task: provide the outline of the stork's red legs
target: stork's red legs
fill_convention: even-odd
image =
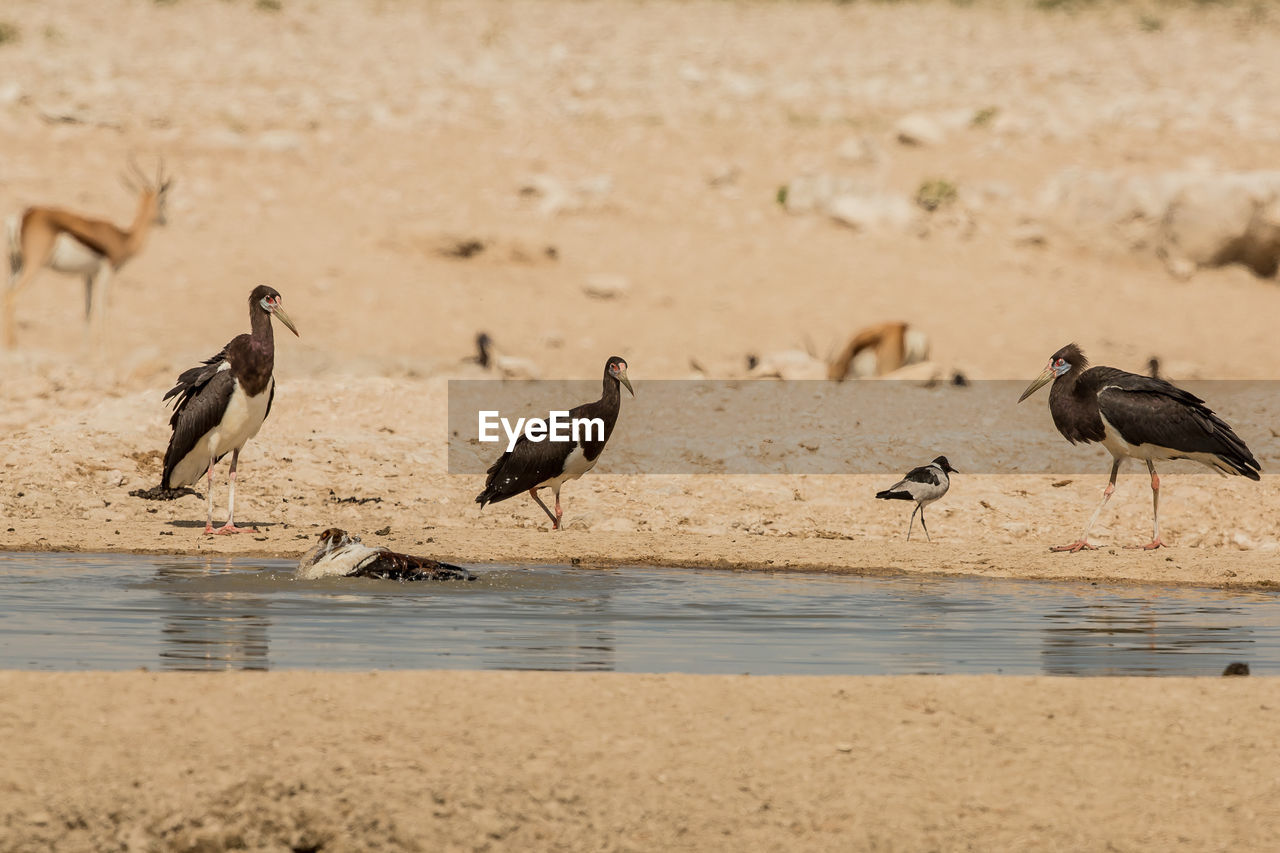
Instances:
[[[1151,476],[1151,484],[1153,495],[1153,538],[1151,542],[1142,546],[1129,546],[1146,550],[1154,550],[1165,546],[1159,535],[1158,510],[1159,490],[1159,478],[1152,463],[1149,459],[1147,463]]]
[[[244,532],[258,532],[258,528],[252,527],[244,528],[235,526],[233,522],[234,512],[234,501],[237,463],[239,450],[235,449],[232,454],[229,477],[229,493],[228,520],[222,527],[215,529],[212,525],[212,463],[209,470],[209,481],[208,518],[205,530],[206,535],[217,535],[236,534]]]
[[[540,498],[537,493],[539,487],[534,487],[528,492],[553,522],[553,529],[559,529],[559,499],[557,494],[556,507],[556,513],[553,513]]]
[[[1059,552],[1068,552],[1075,553],[1085,549],[1096,550],[1097,546],[1088,544],[1088,536],[1102,509],[1106,504],[1114,491],[1121,459],[1117,457],[1113,463],[1108,484],[1104,491],[1102,499],[1092,516],[1081,537],[1075,542],[1068,545],[1051,547],[1050,551]]]

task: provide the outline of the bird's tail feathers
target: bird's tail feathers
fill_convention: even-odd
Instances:
[[[1229,473],[1242,475],[1249,479],[1256,481],[1260,481],[1260,465],[1248,450],[1242,446],[1244,453],[1218,454],[1218,459],[1224,464],[1220,467],[1225,467],[1229,469]]]
[[[891,488],[879,492],[874,496],[878,499],[885,499],[912,500],[916,499],[912,495],[905,491],[896,491]]]
[[[1229,425],[1215,414],[1209,413],[1214,432],[1224,446],[1214,454],[1218,460],[1231,470],[1227,473],[1239,474],[1255,481],[1260,480],[1261,466],[1248,447]]]

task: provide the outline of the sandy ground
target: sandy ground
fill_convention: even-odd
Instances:
[[[18,304],[20,348],[0,355],[0,548],[297,554],[317,531],[336,524],[399,549],[433,550],[457,560],[715,561],[953,571],[985,558],[986,571],[1011,575],[1260,580],[1278,540],[1272,515],[1276,486],[1177,474],[1166,477],[1161,512],[1172,552],[1057,559],[1039,551],[1077,536],[1106,476],[1105,453],[1080,449],[1088,476],[965,477],[931,513],[937,544],[898,554],[906,510],[869,497],[895,475],[747,477],[616,475],[609,451],[595,473],[565,489],[568,532],[554,541],[509,533],[548,527],[538,508],[523,498],[477,511],[481,477],[445,474],[447,379],[485,375],[464,362],[480,329],[548,377],[597,378],[606,355],[623,354],[643,394],[626,402],[615,445],[626,448],[628,412],[644,412],[644,380],[688,377],[693,359],[713,378],[741,375],[746,356],[811,346],[825,353],[863,324],[904,317],[932,336],[936,361],[974,378],[1031,378],[1060,343],[1077,339],[1096,361],[1138,369],[1154,354],[1180,377],[1268,378],[1280,288],[1233,267],[1174,282],[1151,256],[1089,246],[1063,234],[1031,247],[1011,237],[1047,179],[1066,166],[1151,173],[1207,158],[1221,171],[1266,167],[1279,131],[1273,26],[1235,11],[1162,10],[1160,31],[1146,32],[1136,9],[1066,17],[1008,7],[692,3],[688,4],[291,4],[274,14],[245,3],[99,4],[20,2],[7,7],[22,36],[0,48],[12,68],[0,110],[0,207],[52,202],[126,219],[132,210],[116,179],[128,154],[164,158],[177,179],[168,225],[115,280],[106,353],[95,356],[85,343],[79,282],[46,272]],[[277,285],[304,336],[278,339],[278,395],[270,421],[242,456],[237,516],[262,532],[236,541],[202,539],[199,497],[156,505],[127,495],[158,482],[169,412],[159,399],[177,374],[246,328],[244,295],[261,280]],[[777,187],[805,173],[852,174],[908,196],[926,178],[942,174],[959,185],[973,227],[859,233],[817,215],[791,215],[772,202]],[[1147,478],[1133,467],[1095,532],[1099,543],[1130,546],[1150,538]],[[891,129],[903,114],[996,110],[991,126],[957,128],[938,146],[900,146]],[[464,261],[436,251],[450,240],[476,238],[490,248]],[[601,275],[630,285],[608,300],[584,292]],[[851,141],[879,152],[870,166],[841,153]],[[225,467],[215,485],[216,516],[225,517]],[[1270,435],[1245,434],[1266,463]],[[965,446],[937,446],[964,470]],[[1194,48],[1196,63],[1169,61]]]
[[[798,850],[1263,850],[1272,848],[1280,815],[1273,745],[1280,686],[1275,679],[1070,679],[982,677],[788,678],[652,675],[436,672],[421,673],[225,675],[215,677],[174,674],[0,674],[0,734],[6,749],[0,768],[0,847],[9,850]]]
[[[1173,472],[1162,494],[1167,551],[1125,551],[1150,537],[1147,477],[1132,467],[1094,532],[1102,551],[1067,557],[1046,548],[1075,538],[1103,485],[1108,463],[1095,448],[1096,474],[964,476],[930,514],[934,543],[902,542],[907,511],[870,497],[896,474],[736,476],[648,475],[610,459],[564,492],[568,529],[556,535],[526,498],[477,510],[481,476],[447,474],[447,380],[484,375],[463,361],[481,329],[548,378],[596,379],[607,355],[624,355],[641,395],[624,403],[619,448],[648,380],[742,375],[746,353],[835,349],[863,325],[902,318],[931,335],[936,363],[978,379],[1031,379],[1062,343],[1077,340],[1095,361],[1138,370],[1155,354],[1177,378],[1272,379],[1280,288],[1233,266],[1174,281],[1151,254],[1056,231],[1024,240],[1044,184],[1067,166],[1147,175],[1189,166],[1224,172],[1271,168],[1280,131],[1280,31],[1261,6],[1126,5],[1069,16],[998,3],[464,2],[252,2],[8,0],[0,14],[19,34],[0,45],[0,210],[51,203],[128,221],[133,204],[116,179],[130,152],[177,175],[168,224],[114,280],[109,340],[95,353],[85,341],[80,283],[46,272],[18,302],[20,348],[0,354],[0,548],[297,556],[321,529],[337,524],[382,545],[467,562],[566,562],[981,575],[1261,586],[1275,584],[1277,484]],[[1271,682],[717,679],[462,675],[232,677],[210,694],[199,679],[137,675],[2,676],[8,849],[221,849],[238,832],[250,848],[541,847],[979,849],[1246,849],[1280,831],[1261,732],[1276,700]],[[148,503],[127,493],[158,483],[169,415],[160,398],[175,376],[247,328],[245,296],[260,281],[277,286],[303,337],[278,337],[276,408],[242,458],[236,518],[261,528],[254,536],[204,538],[200,498]],[[922,181],[942,177],[959,187],[961,211],[866,234],[776,205],[777,188],[804,174],[848,175],[909,198]],[[940,143],[906,147],[892,130],[909,113],[954,118]],[[472,239],[486,249],[463,260],[439,250]],[[225,515],[225,474],[218,476],[216,518]],[[1260,449],[1275,433],[1244,436]]]

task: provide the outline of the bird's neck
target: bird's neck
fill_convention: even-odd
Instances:
[[[242,338],[244,345],[242,351],[235,354],[232,360],[238,379],[249,394],[255,396],[265,390],[270,383],[274,366],[274,339],[270,315],[254,307],[251,311],[251,334]]]
[[[1086,391],[1080,380],[1086,369],[1077,366],[1072,368],[1066,373],[1056,378],[1050,389],[1051,396],[1076,396]]]
[[[620,401],[620,383],[606,372],[603,378],[601,402],[610,404],[616,409]]]
[[[256,348],[273,356],[274,344],[274,338],[270,315],[255,306],[251,311],[251,341]]]
[[[610,435],[616,423],[620,408],[620,383],[606,373],[603,382],[602,396],[593,407],[592,417],[601,417],[605,426],[605,440]]]

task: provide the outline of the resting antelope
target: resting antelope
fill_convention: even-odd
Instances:
[[[128,162],[133,174],[124,176],[125,184],[138,195],[138,208],[132,223],[126,230],[104,220],[92,219],[58,208],[32,207],[9,218],[7,224],[10,276],[4,300],[5,318],[5,346],[12,349],[16,343],[16,301],[19,294],[45,266],[62,273],[83,275],[85,284],[85,312],[93,338],[100,341],[110,277],[142,249],[153,224],[165,224],[165,199],[173,181],[165,178],[161,160],[154,183],[149,181],[132,159]]]

